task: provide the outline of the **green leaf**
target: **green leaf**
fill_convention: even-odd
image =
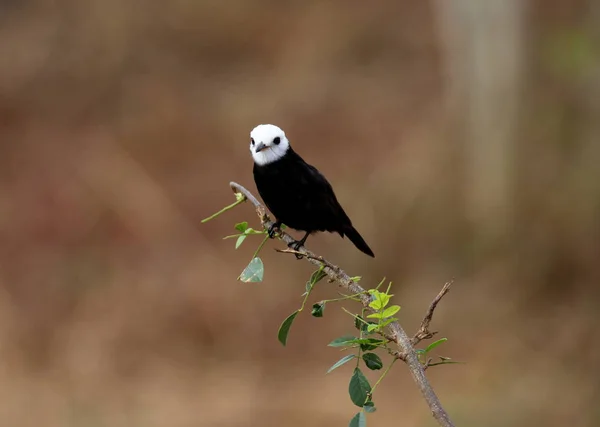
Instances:
[[[246,238],[248,236],[246,235],[241,235],[241,237],[240,235],[236,241],[235,248],[236,249],[238,249]]]
[[[388,304],[391,296],[383,292],[381,292],[377,290],[371,290],[369,291],[373,297],[373,301],[370,302],[369,306],[373,309],[377,311],[381,310]]]
[[[384,343],[384,341],[379,339],[371,338],[367,338],[369,339],[364,339],[360,340],[360,346],[361,350],[366,351],[374,350]]]
[[[240,280],[247,283],[250,282],[260,282],[263,280],[264,272],[264,266],[262,260],[258,257],[254,257],[250,262],[241,274],[240,276]]]
[[[329,373],[348,362],[356,357],[356,355],[352,354],[343,357],[330,367],[327,373]]]
[[[245,231],[248,227],[248,222],[242,222],[235,225],[235,229],[241,232],[241,233],[245,232]]]
[[[349,427],[366,427],[366,416],[364,412],[360,411],[352,418],[349,424]]]
[[[382,318],[386,318],[391,317],[395,314],[400,310],[400,306],[396,305],[392,305],[384,310],[382,314]]]
[[[337,338],[332,341],[328,344],[328,346],[333,347],[345,347],[352,344],[356,339],[356,337],[352,336],[343,336],[338,338]]]
[[[426,353],[434,349],[434,348],[447,341],[447,338],[442,338],[428,345],[425,350]]]
[[[349,279],[357,283],[362,279],[362,276],[354,276]]]
[[[365,353],[362,357],[367,367],[368,368],[372,370],[380,370],[383,366],[383,364],[380,358],[377,354],[373,353]]]
[[[385,293],[380,293],[380,299],[382,307],[386,307],[390,300],[391,296]]]
[[[391,317],[389,318],[388,318],[379,325],[382,328],[393,322],[398,320],[397,318]]]
[[[373,350],[385,342],[381,339],[371,338],[358,338],[351,336],[345,336],[336,339],[329,343],[328,346],[335,347],[346,347],[355,345],[359,344],[363,351]]]
[[[364,319],[361,315],[357,315],[355,318],[355,327],[363,332],[368,333],[372,332],[374,329],[371,327],[377,328],[377,324],[376,322],[368,321],[364,320]]]
[[[325,307],[325,303],[320,302],[318,303],[313,304],[311,314],[315,317],[323,317],[323,312]]]
[[[309,280],[310,284],[314,286],[317,283],[325,277],[328,275],[324,272],[324,268],[323,266],[313,272]]]
[[[364,375],[359,368],[355,368],[349,384],[349,394],[352,401],[356,406],[363,407],[371,391],[371,387],[367,379]]]
[[[374,331],[375,331],[380,328],[378,324],[374,323],[372,323],[367,326],[367,332],[370,333]]]
[[[383,317],[382,313],[378,312],[377,312],[375,313],[374,313],[367,315],[367,319],[368,318],[382,319]]]
[[[374,300],[369,303],[369,307],[377,311],[379,311],[383,308],[382,305],[381,300],[377,298],[374,299]]]
[[[368,413],[372,413],[376,411],[376,406],[375,408],[374,402],[369,400],[364,404],[363,409]]]
[[[285,319],[282,323],[279,329],[278,334],[278,339],[285,347],[287,340],[288,335],[292,324],[299,311],[297,310]]]
[[[361,315],[357,315],[355,318],[354,324],[356,329],[363,331],[365,330],[363,329],[366,325],[366,321],[364,319]]]

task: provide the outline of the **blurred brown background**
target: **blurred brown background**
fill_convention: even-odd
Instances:
[[[202,226],[199,220],[234,200],[227,183],[233,179],[254,191],[248,142],[250,130],[259,123],[274,123],[284,128],[297,151],[326,174],[351,218],[378,256],[372,261],[336,235],[312,236],[308,245],[372,286],[385,276],[392,280],[402,323],[412,333],[428,304],[447,279],[456,278],[455,286],[439,308],[433,326],[449,339],[439,353],[468,363],[430,369],[428,375],[457,426],[600,426],[599,304],[600,264],[600,2],[592,0],[316,1],[256,1],[2,0],[0,4],[0,423],[1,427],[203,426],[345,426],[356,411],[346,394],[350,367],[324,375],[341,354],[325,345],[334,338],[354,331],[340,305],[327,307],[324,319],[298,316],[285,349],[275,339],[280,321],[298,307],[310,266],[272,251],[283,244],[270,241],[263,254],[267,272],[263,284],[245,284],[235,281],[260,239],[249,239],[236,251],[231,240],[221,240],[239,220],[258,221],[248,204]],[[367,418],[370,426],[430,426],[435,425],[405,368],[398,364],[374,397],[379,410]],[[335,286],[322,283],[313,300],[336,297]]]

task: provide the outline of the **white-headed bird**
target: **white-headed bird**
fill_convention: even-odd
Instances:
[[[289,227],[306,233],[303,238],[290,246],[296,249],[303,245],[310,234],[319,231],[337,232],[341,237],[347,236],[358,249],[373,258],[373,252],[355,228],[338,201],[330,184],[318,170],[304,161],[292,148],[283,130],[275,125],[261,124],[253,129],[250,134],[250,149],[254,162],[253,174],[258,191],[265,203],[276,219],[275,223],[269,230],[269,235],[273,237],[274,229],[280,227],[282,223]]]

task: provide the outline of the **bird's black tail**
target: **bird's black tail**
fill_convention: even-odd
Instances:
[[[355,228],[350,225],[344,228],[343,232],[356,247],[361,251],[369,256],[374,257],[374,254],[365,241]]]

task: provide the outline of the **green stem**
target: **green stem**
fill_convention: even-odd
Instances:
[[[304,299],[302,303],[301,307],[299,310],[299,312],[303,310],[308,299],[313,289],[314,285],[314,284],[311,283],[306,293],[305,294]]]
[[[359,368],[361,358],[361,354],[362,350],[361,346],[358,347],[357,361],[356,368]],[[359,339],[362,339],[363,337],[363,331],[361,327],[359,330]],[[364,318],[365,308],[363,308],[361,312],[361,318]]]
[[[397,359],[395,358],[393,358],[391,363],[390,363],[386,369],[379,378],[371,389],[371,395],[372,395],[376,388],[387,374]]]
[[[230,205],[225,207],[216,213],[202,220],[201,219],[201,223],[205,223],[213,219],[227,211],[231,209],[244,202],[247,199],[244,197],[240,197],[242,198],[238,198],[235,202]]]
[[[350,299],[355,299],[361,295],[365,294],[367,292],[365,291],[366,292],[356,293],[358,294],[349,295],[339,298],[324,300],[321,302],[326,303],[342,301]]]
[[[348,310],[344,307],[342,307],[342,310],[348,314],[355,319],[357,319],[361,321],[366,324],[368,323],[362,319],[358,316]]]
[[[386,277],[384,277],[379,283],[376,287],[375,290],[378,290],[385,281],[386,279]]]
[[[263,240],[254,253],[252,259],[256,258],[258,254],[268,240],[269,238],[268,233]]]

